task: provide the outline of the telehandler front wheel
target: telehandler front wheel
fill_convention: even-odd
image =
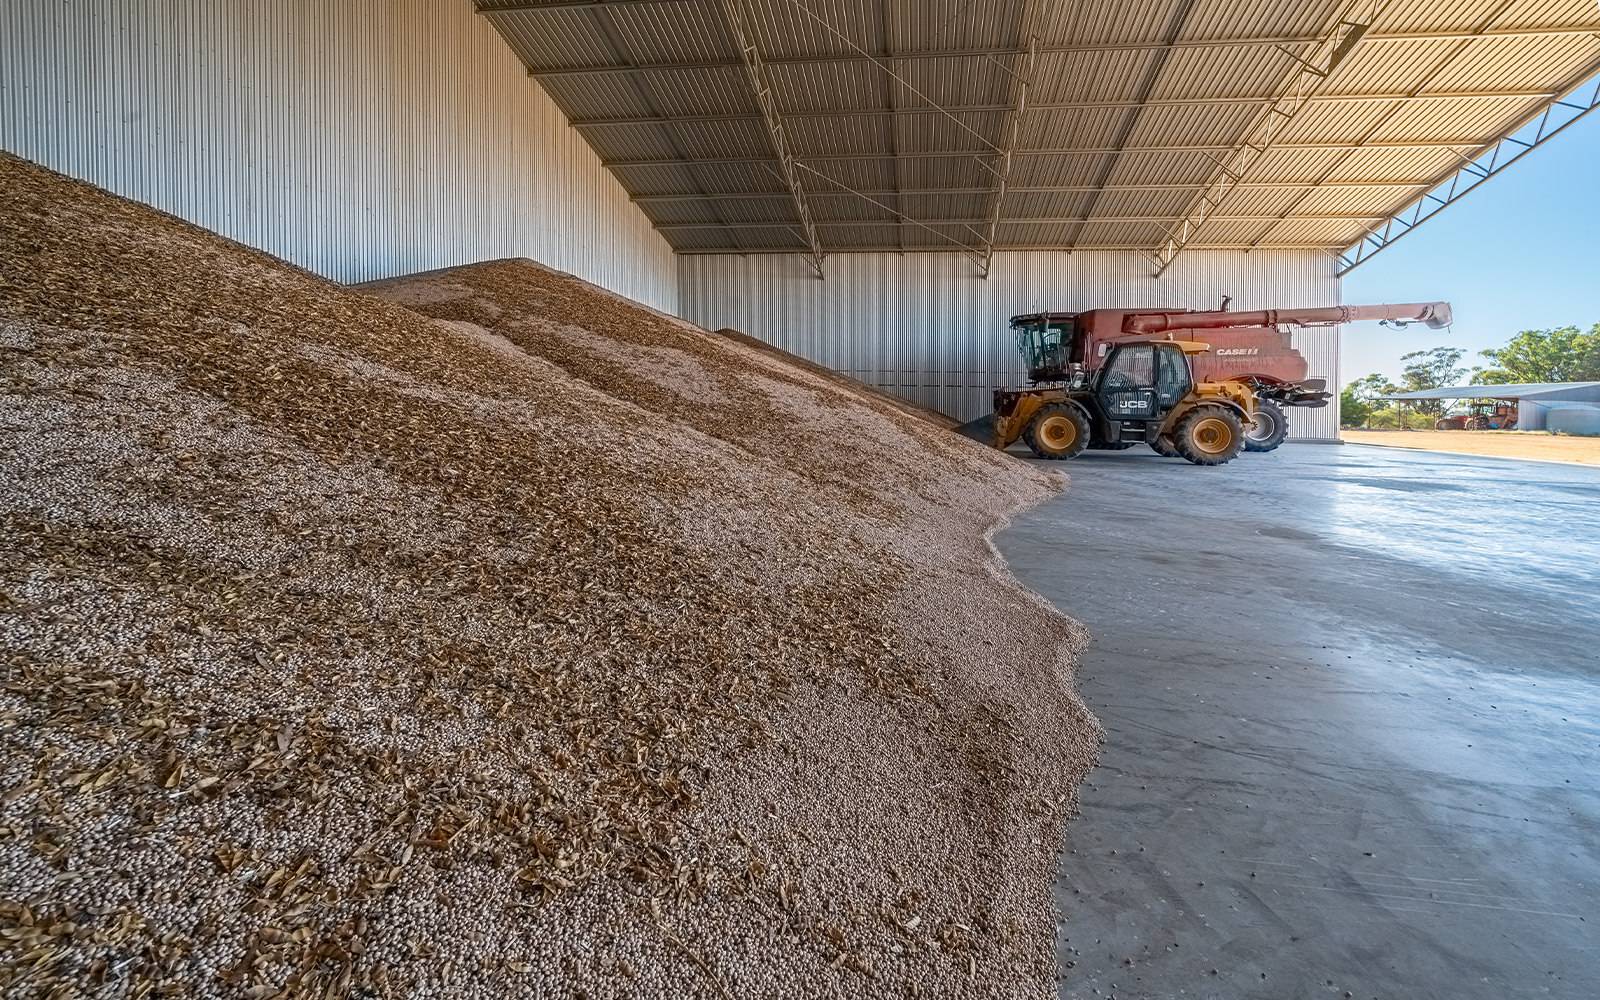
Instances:
[[[1180,456],[1194,464],[1210,466],[1223,465],[1236,457],[1244,448],[1244,433],[1241,420],[1233,410],[1217,404],[1200,404],[1182,417],[1175,430],[1175,444]]]
[[[1029,423],[1023,434],[1023,439],[1037,457],[1048,459],[1069,459],[1075,457],[1088,447],[1090,431],[1088,419],[1081,409],[1074,405],[1057,403],[1043,407]]]

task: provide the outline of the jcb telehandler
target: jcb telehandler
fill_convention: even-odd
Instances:
[[[1094,372],[1078,372],[1065,386],[995,391],[994,446],[1003,450],[1021,437],[1039,458],[1071,459],[1090,447],[1120,449],[1144,442],[1161,454],[1182,457],[1196,465],[1222,465],[1243,451],[1246,432],[1255,422],[1258,403],[1254,387],[1234,380],[1195,381],[1189,357],[1209,351],[1209,344],[1150,336],[1124,338],[1111,342],[1103,363]]]

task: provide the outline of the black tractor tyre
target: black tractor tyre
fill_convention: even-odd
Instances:
[[[1276,449],[1286,439],[1289,428],[1286,415],[1277,402],[1267,399],[1259,400],[1255,426],[1246,431],[1244,450],[1252,452],[1269,452]]]
[[[1091,435],[1088,418],[1078,406],[1058,403],[1043,407],[1029,422],[1021,437],[1037,457],[1045,459],[1062,460],[1073,458],[1082,453],[1089,444]]]
[[[1170,458],[1178,458],[1182,457],[1176,449],[1175,445],[1170,437],[1162,435],[1149,445],[1161,457]]]
[[[1239,455],[1244,447],[1244,429],[1238,414],[1227,407],[1215,404],[1200,404],[1182,417],[1175,430],[1175,445],[1181,457],[1196,465],[1215,466],[1225,464]]]

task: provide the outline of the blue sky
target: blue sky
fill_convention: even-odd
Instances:
[[[1502,345],[1519,330],[1576,325],[1586,330],[1600,321],[1600,113],[1582,119],[1345,276],[1342,301],[1351,304],[1445,300],[1453,303],[1455,323],[1451,330],[1432,331],[1418,324],[1396,332],[1367,322],[1343,326],[1341,378],[1346,383],[1376,371],[1398,381],[1402,353],[1447,345],[1466,349],[1469,364],[1487,364],[1478,351]]]

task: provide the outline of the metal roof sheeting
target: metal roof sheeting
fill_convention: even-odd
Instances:
[[[486,0],[476,5],[634,196],[701,196],[668,209],[640,202],[656,223],[703,223],[711,229],[662,229],[680,251],[809,250],[795,197],[803,198],[826,249],[913,249],[942,240],[918,225],[955,233],[1001,204],[993,249],[1089,245],[1147,251],[1185,220],[1245,140],[1259,141],[1268,107],[1299,80],[1313,95],[1269,134],[1265,149],[1186,245],[1192,249],[1274,244],[1335,252],[1354,242],[1600,69],[1600,8],[1591,0],[1324,0],[1164,0],[1136,5],[1104,0]],[[729,4],[740,5],[795,168],[792,191],[728,17]],[[1298,59],[1327,62],[1342,23],[1371,23],[1364,37],[1324,77],[1303,77]],[[727,210],[718,195],[773,191],[769,205]],[[715,227],[732,220],[770,222],[768,231]],[[836,224],[882,217],[895,223],[873,229]],[[1009,168],[1003,158],[1015,118],[1017,139]],[[961,197],[928,197],[939,187],[962,191]]]

